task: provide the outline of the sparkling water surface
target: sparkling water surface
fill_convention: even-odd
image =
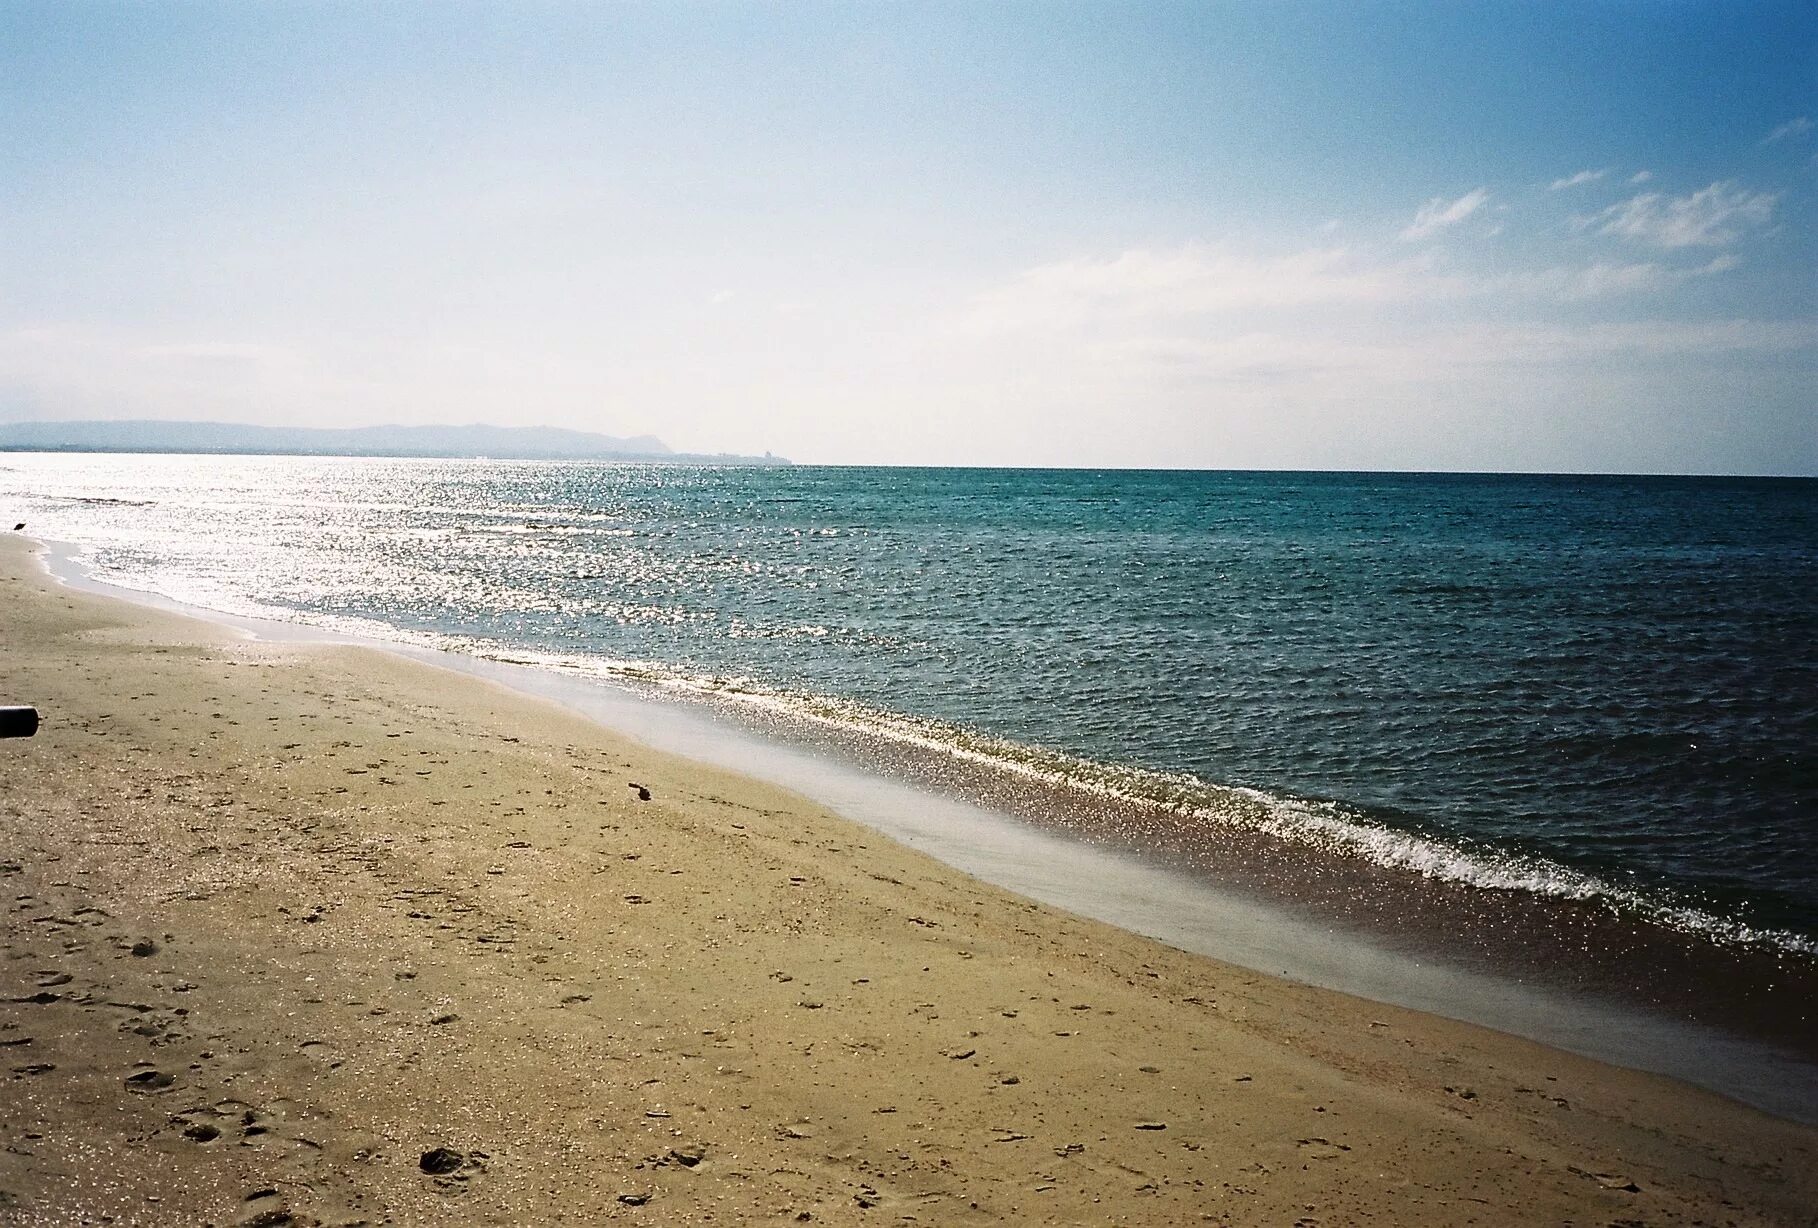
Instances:
[[[1285,834],[1482,886],[1596,897],[1719,937],[1811,951],[1818,934],[1818,482],[1768,479],[696,467],[360,459],[0,455],[0,506],[41,536],[74,543],[100,578],[233,612],[300,619],[764,702],[1102,789],[1161,799],[1207,821],[1278,824]]]

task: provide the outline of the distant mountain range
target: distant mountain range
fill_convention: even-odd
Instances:
[[[65,451],[460,458],[649,460],[675,463],[790,464],[780,457],[677,453],[655,436],[618,437],[552,427],[503,427],[487,425],[381,426],[346,429],[262,426],[209,422],[123,420],[115,421],[43,421],[0,424],[0,451]]]

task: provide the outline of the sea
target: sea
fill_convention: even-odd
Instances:
[[[1299,922],[1564,995],[1591,993],[1818,1062],[1818,480],[1761,478],[668,465],[522,461],[0,453],[0,515],[61,546],[91,578],[199,607],[533,670],[727,715],[763,735],[981,806],[1062,840],[1140,859],[1212,889],[1266,902]]]

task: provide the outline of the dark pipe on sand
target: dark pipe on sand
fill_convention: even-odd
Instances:
[[[27,737],[34,735],[38,727],[39,719],[37,710],[30,706],[0,706],[0,738]]]

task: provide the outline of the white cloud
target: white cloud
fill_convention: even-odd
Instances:
[[[1487,189],[1480,187],[1449,203],[1443,198],[1434,198],[1421,207],[1412,223],[1400,233],[1400,237],[1404,242],[1422,239],[1464,220],[1484,205],[1490,199]]]
[[[1361,379],[1416,385],[1455,378],[1459,373],[1499,368],[1529,370],[1575,367],[1612,360],[1653,361],[1744,354],[1811,352],[1818,348],[1818,320],[1768,321],[1732,319],[1701,322],[1631,321],[1566,327],[1546,324],[1466,324],[1370,336],[1317,333],[1250,332],[1179,337],[1128,338],[1086,346],[1075,357],[1100,375],[1119,380],[1278,386],[1292,382],[1344,383]]]
[[[1726,180],[1685,197],[1670,198],[1656,192],[1637,195],[1580,222],[1598,227],[1599,232],[1670,248],[1697,246],[1724,246],[1735,242],[1748,230],[1767,225],[1780,198],[1774,193],[1751,193]]]
[[[1614,261],[1470,272],[1445,269],[1432,259],[1393,259],[1366,249],[1315,249],[1277,257],[1253,256],[1202,243],[1172,249],[1127,251],[1111,257],[1073,259],[1034,267],[975,297],[943,364],[948,368],[997,372],[1006,396],[1087,400],[1145,389],[1162,398],[1283,396],[1319,399],[1468,381],[1566,377],[1563,373],[1704,354],[1783,351],[1812,346],[1818,331],[1812,324],[1696,323],[1611,320],[1609,307],[1588,319],[1583,304],[1658,302],[1695,279],[1727,274],[1741,263],[1729,253],[1679,267],[1667,260]],[[1573,307],[1573,323],[1559,321],[1558,305]]]
[[[1376,303],[1406,299],[1430,291],[1437,279],[1415,262],[1369,266],[1342,248],[1317,248],[1278,257],[1241,257],[1214,245],[1190,243],[1171,251],[1132,249],[1110,258],[1082,258],[1039,265],[977,296],[965,321],[966,332],[997,333],[1077,325],[1090,321],[1186,316],[1234,310],[1305,307],[1323,304]]]
[[[1632,185],[1638,185],[1646,183],[1652,180],[1654,176],[1651,170],[1643,169],[1638,171],[1629,178],[1628,182]]]
[[[1238,255],[1218,246],[1192,242],[1174,250],[1133,249],[1109,258],[1079,258],[1036,266],[975,296],[961,323],[961,331],[976,337],[1090,328],[1098,332],[1169,327],[1174,323],[1233,313],[1289,312],[1444,303],[1470,299],[1577,302],[1665,292],[1692,279],[1730,271],[1738,262],[1726,254],[1699,266],[1678,268],[1656,262],[1608,262],[1481,274],[1445,272],[1424,259],[1385,261],[1343,248],[1316,248],[1273,258]]]
[[[1406,328],[1372,320],[1334,329],[1290,327],[1265,331],[1212,325],[1188,334],[1113,337],[1047,353],[1042,363],[1016,362],[1018,392],[1047,406],[1081,396],[1187,398],[1186,403],[1244,406],[1272,416],[1297,405],[1311,408],[1316,421],[1325,422],[1333,407],[1373,398],[1396,404],[1424,389],[1474,387],[1493,397],[1563,379],[1575,384],[1612,372],[1658,381],[1684,362],[1785,361],[1787,356],[1818,354],[1818,320],[1773,321],[1731,319],[1698,322],[1648,320],[1582,324],[1453,322]]]
[[[293,363],[299,360],[298,353],[287,347],[258,344],[208,342],[144,345],[132,350],[131,354],[142,358],[180,362],[215,363]]]
[[[1697,278],[1716,275],[1735,269],[1740,263],[1734,256],[1722,255],[1700,266],[1675,268],[1654,262],[1628,263],[1597,262],[1581,267],[1563,266],[1482,279],[1473,285],[1483,294],[1506,293],[1561,302],[1579,302],[1629,295],[1662,293]]]
[[[1461,329],[1436,348],[1453,360],[1535,365],[1620,354],[1640,357],[1711,356],[1729,353],[1810,351],[1818,346],[1818,320],[1769,321],[1734,319],[1705,321],[1628,321],[1573,327],[1537,325]]]
[[[1548,185],[1548,191],[1558,191],[1598,181],[1605,177],[1608,173],[1608,168],[1594,170],[1586,169],[1566,177],[1555,180]]]
[[[1773,129],[1759,144],[1766,145],[1777,143],[1784,140],[1802,135],[1812,130],[1814,125],[1810,117],[1800,116],[1786,122]]]
[[[1384,367],[1385,351],[1379,346],[1322,337],[1264,332],[1246,332],[1233,335],[1125,338],[1087,346],[1080,356],[1095,367],[1117,371],[1134,378],[1232,384],[1270,384]]]

